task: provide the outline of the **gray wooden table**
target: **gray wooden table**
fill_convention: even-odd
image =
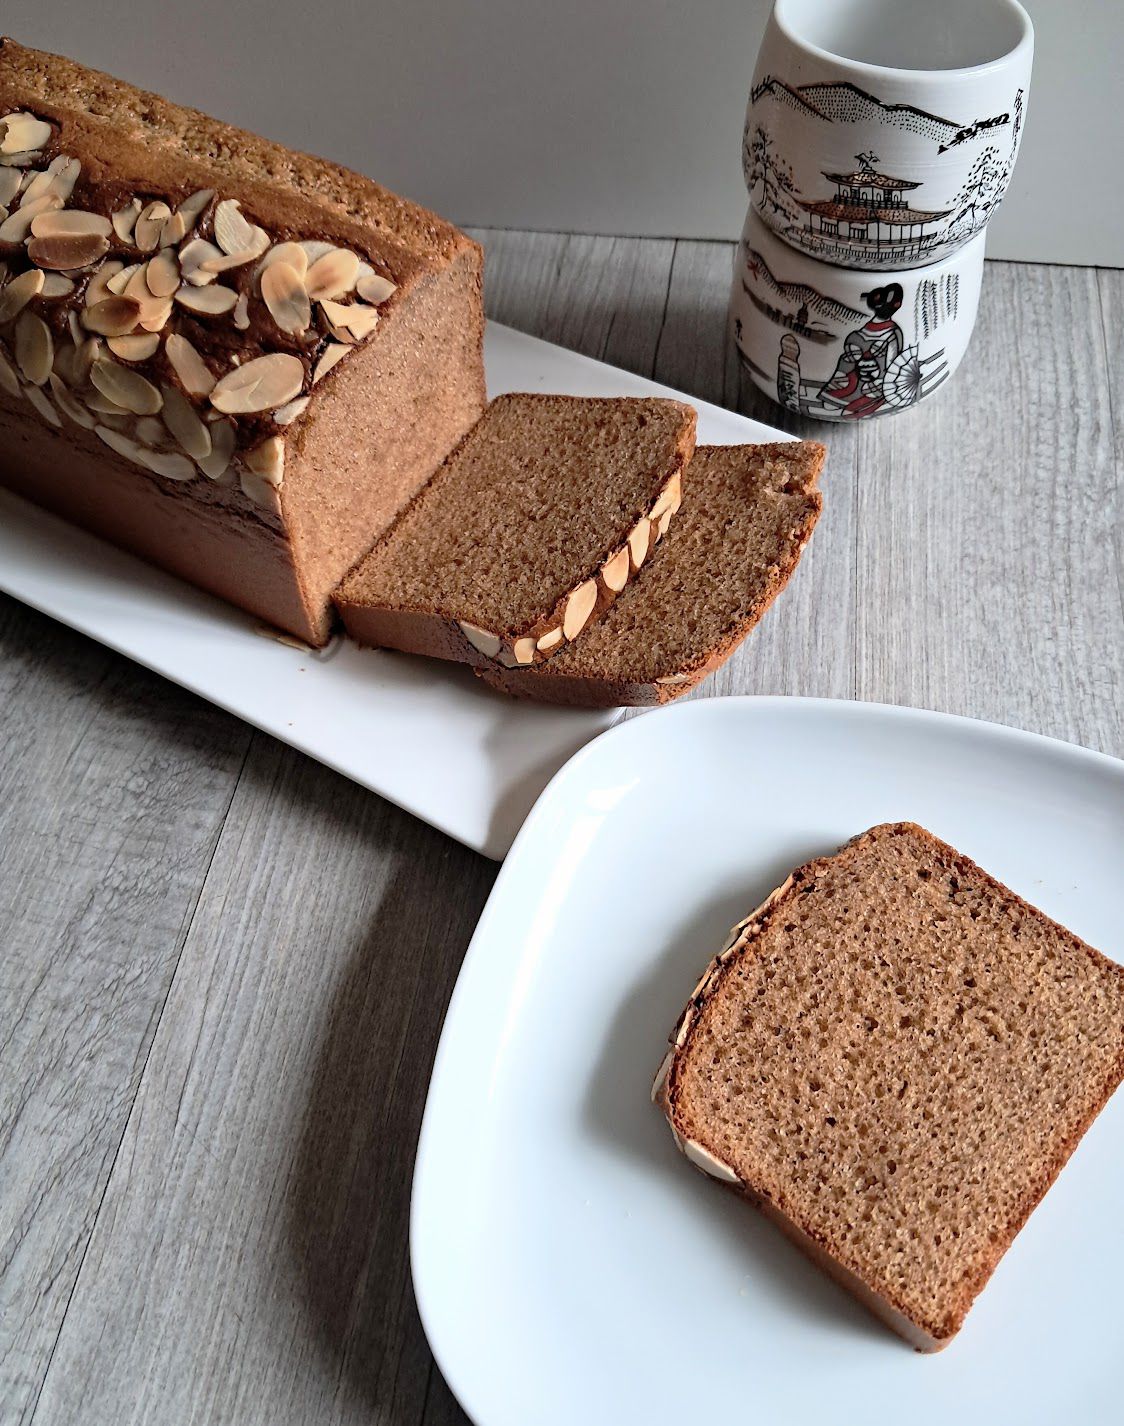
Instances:
[[[10,600],[0,602],[0,1421],[41,1426],[463,1421],[426,1348],[411,1294],[407,1254],[408,1189],[427,1080],[447,999],[497,868],[401,812],[205,703]],[[890,701],[980,716],[1124,754],[1124,510],[1124,272],[990,264],[974,344],[959,375],[929,405],[891,420],[827,431],[826,513],[796,580],[757,635],[701,693],[765,692]],[[488,232],[490,312],[501,321],[794,430],[792,420],[740,385],[724,341],[729,245]]]

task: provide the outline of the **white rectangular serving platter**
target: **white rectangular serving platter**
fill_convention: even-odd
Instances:
[[[508,699],[487,688],[465,668],[381,651],[363,650],[339,638],[325,652],[302,652],[263,636],[256,620],[0,490],[0,589],[163,675],[326,764],[494,859],[502,857],[541,789],[572,753],[615,721],[617,712],[556,709]],[[485,355],[489,394],[528,389],[582,395],[665,395],[691,401],[697,407],[699,442],[723,444],[789,439],[783,433],[710,404],[493,323],[488,326]]]
[[[918,710],[792,698],[735,698],[691,702],[622,724],[581,751],[548,787],[511,848],[464,961],[438,1049],[416,1163],[410,1232],[414,1286],[424,1326],[444,1376],[477,1426],[680,1426],[693,1422],[770,1426],[1051,1426],[1119,1423],[1124,1352],[1124,1089],[1114,1096],[1012,1246],[951,1345],[937,1356],[919,1356],[818,1271],[757,1212],[687,1163],[648,1097],[672,1025],[726,932],[797,865],[881,821],[918,820],[1111,957],[1124,960],[1124,762],[1030,734]]]

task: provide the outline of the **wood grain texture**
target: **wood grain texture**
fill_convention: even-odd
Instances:
[[[0,605],[0,838],[6,857],[0,900],[3,1036],[0,1046],[0,1423],[269,1423],[385,1422],[450,1426],[465,1419],[430,1361],[410,1292],[406,1236],[410,1172],[432,1056],[457,968],[495,874],[490,864],[324,769],[18,606]],[[916,412],[847,429],[805,423],[774,407],[740,374],[725,335],[732,245],[481,232],[488,249],[488,308],[494,318],[829,445],[825,515],[793,582],[754,636],[698,694],[765,692],[893,700],[989,717],[1124,753],[1124,632],[1120,474],[1124,453],[1124,274],[990,264],[976,339],[958,378]]]

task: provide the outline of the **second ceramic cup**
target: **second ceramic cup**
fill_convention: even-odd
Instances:
[[[856,271],[820,263],[785,245],[751,209],[736,254],[730,309],[731,331],[742,362],[757,385],[777,403],[814,419],[850,421],[906,410],[938,389],[957,367],[967,347],[975,321],[982,279],[986,233],[941,262],[924,268],[874,273]]]
[[[1033,31],[1028,15],[1015,0],[776,0],[759,54],[748,106],[742,163],[753,207],[784,241],[824,261],[870,270],[900,269],[936,262],[971,240],[986,224],[1000,203],[1014,166],[1024,122],[1033,50]]]

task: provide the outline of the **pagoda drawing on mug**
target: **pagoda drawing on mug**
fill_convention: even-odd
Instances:
[[[793,86],[769,73],[751,91],[743,145],[743,167],[753,206],[780,237],[813,257],[858,268],[897,268],[938,261],[984,228],[999,205],[1014,166],[1023,127],[1024,89],[1016,88],[1005,110],[961,123],[904,103],[887,103],[849,81],[822,82]],[[837,164],[821,162],[824,154],[840,156]]]

